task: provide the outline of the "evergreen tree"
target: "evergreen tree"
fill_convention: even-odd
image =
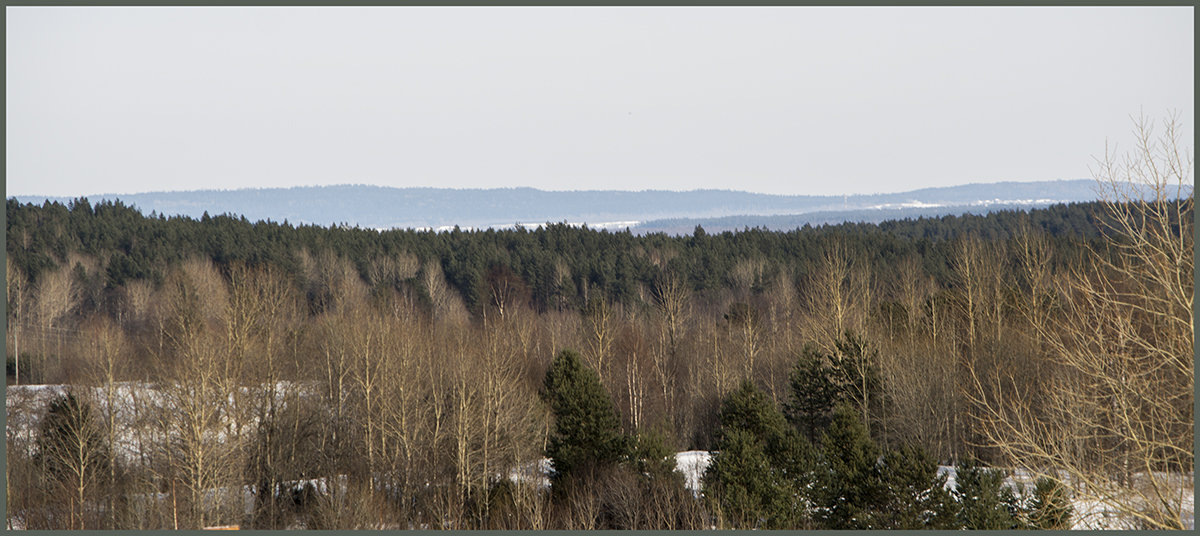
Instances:
[[[822,478],[823,489],[819,504],[822,523],[828,529],[862,529],[873,528],[872,506],[885,501],[885,488],[875,467],[879,458],[879,449],[871,439],[855,408],[847,404],[837,406],[822,444],[822,459],[824,463]]]
[[[960,506],[960,522],[964,528],[975,530],[1007,530],[1021,527],[1018,516],[1021,509],[1018,502],[1018,495],[1009,487],[1004,485],[1004,481],[1008,475],[1006,471],[984,467],[973,459],[966,459],[956,467],[956,485],[955,496]]]
[[[923,528],[944,529],[957,528],[957,505],[946,487],[946,475],[939,475],[936,462],[920,447],[906,446],[885,454],[879,467],[881,481],[885,491],[885,501],[877,505],[877,528],[900,529],[919,529]]]
[[[721,427],[719,433],[726,433],[734,431],[746,431],[756,438],[773,439],[782,436],[788,428],[785,420],[766,395],[749,380],[745,380],[723,401],[718,415]]]
[[[86,528],[83,512],[85,501],[95,495],[95,487],[108,472],[109,448],[93,416],[91,406],[69,392],[53,399],[41,423],[37,440],[37,463],[52,486],[51,492],[66,493],[71,505],[71,528]]]
[[[815,466],[815,454],[810,443],[797,433],[795,429],[788,426],[786,420],[769,398],[750,381],[746,380],[725,400],[718,415],[721,427],[718,433],[718,443],[724,433],[738,430],[747,432],[763,443],[765,454],[787,480],[810,479]]]
[[[785,407],[786,415],[789,421],[811,441],[816,441],[829,425],[831,413],[837,401],[838,391],[831,379],[832,372],[817,347],[811,343],[806,344],[791,372],[789,380],[790,390],[790,399]]]
[[[665,435],[658,432],[651,431],[637,434],[631,442],[629,452],[629,463],[636,472],[651,479],[678,479],[682,485],[682,474],[675,471],[675,461],[674,452],[668,447]]]
[[[839,392],[838,400],[852,402],[859,411],[862,424],[869,429],[871,411],[880,406],[882,401],[882,380],[879,368],[878,349],[862,337],[848,330],[835,342],[835,352],[830,357],[833,374],[833,380]]]
[[[848,330],[834,342],[834,352],[824,354],[812,343],[807,344],[793,367],[789,379],[791,391],[786,408],[788,420],[814,442],[830,424],[833,408],[843,403],[851,403],[860,413],[860,421],[867,427],[871,413],[882,405],[882,382],[878,362],[878,350],[861,337]]]
[[[541,395],[552,411],[555,423],[546,452],[553,465],[552,481],[556,486],[576,474],[588,473],[616,463],[627,455],[627,442],[620,430],[620,422],[609,394],[602,385],[595,371],[583,366],[579,355],[574,350],[563,350],[554,359],[546,375]]]
[[[797,528],[804,522],[807,499],[805,493],[812,479],[813,457],[811,446],[785,420],[768,398],[749,381],[745,381],[723,401],[719,414],[720,426],[717,439],[717,450],[704,477],[705,497],[719,511],[727,523],[739,528]]]
[[[763,442],[745,430],[732,430],[723,434],[718,451],[714,454],[704,477],[704,494],[711,507],[720,513],[721,519],[728,527],[741,529],[770,528],[779,521],[779,511],[784,509],[789,490],[785,483],[776,478],[775,471],[764,451]]]
[[[1071,528],[1071,519],[1073,515],[1073,509],[1066,486],[1062,482],[1046,477],[1037,479],[1029,504],[1027,516],[1029,528],[1052,530],[1067,530]]]

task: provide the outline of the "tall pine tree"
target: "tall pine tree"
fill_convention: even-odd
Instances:
[[[546,452],[553,465],[552,484],[557,486],[577,475],[604,469],[622,460],[627,454],[628,442],[620,429],[620,422],[609,394],[602,385],[596,372],[583,366],[579,354],[572,350],[563,350],[554,359],[545,377],[541,396],[549,406],[554,416],[554,426]]]
[[[938,474],[937,463],[919,446],[905,446],[884,454],[878,468],[881,482],[885,491],[883,501],[876,505],[876,528],[899,529],[948,529],[957,528],[957,504],[946,487],[946,476]]]
[[[790,399],[785,406],[787,419],[811,441],[817,441],[829,425],[832,411],[839,397],[839,391],[831,379],[833,373],[829,366],[825,364],[826,359],[814,344],[808,343],[804,348],[792,369],[789,380],[791,390]]]
[[[1003,482],[1008,475],[1005,471],[982,466],[977,460],[968,459],[961,462],[956,468],[956,485],[955,496],[961,507],[960,520],[963,528],[975,530],[1006,530],[1020,528],[1021,524],[1018,516],[1021,512],[1017,494]]]
[[[720,425],[717,441],[717,450],[704,478],[705,497],[720,512],[725,522],[735,528],[798,528],[805,522],[808,485],[812,479],[814,457],[809,443],[794,429],[788,426],[783,416],[762,391],[758,390],[751,382],[745,381],[723,401],[719,415]]]
[[[838,406],[822,443],[822,459],[824,463],[822,494],[819,504],[820,517],[825,527],[833,529],[863,529],[872,528],[872,506],[884,501],[885,491],[875,467],[880,454],[879,449],[871,439],[855,407],[845,403]]]

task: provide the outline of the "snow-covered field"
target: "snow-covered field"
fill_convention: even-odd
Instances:
[[[133,463],[141,457],[142,445],[160,440],[163,432],[162,422],[153,421],[157,416],[142,411],[146,406],[163,407],[169,405],[168,397],[152,384],[136,382],[121,382],[116,385],[116,391],[111,398],[115,411],[116,433],[113,443],[114,449],[120,459],[127,463]],[[6,390],[7,437],[17,445],[32,449],[40,421],[54,398],[67,393],[67,385],[9,385]],[[70,389],[78,396],[86,398],[100,412],[92,416],[97,419],[106,418],[110,396],[101,388],[95,387],[75,386]],[[281,399],[283,393],[297,388],[289,382],[279,382],[276,386],[277,400]],[[226,432],[222,430],[211,431],[213,439],[223,441]],[[250,389],[242,388],[243,399],[248,400],[255,396]],[[246,427],[254,425],[254,418],[250,417],[239,425]]]

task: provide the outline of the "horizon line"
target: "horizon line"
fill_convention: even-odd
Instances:
[[[849,194],[782,194],[720,188],[700,188],[684,190],[647,188],[635,190],[629,189],[548,189],[529,186],[481,187],[394,186],[363,183],[346,183],[318,185],[272,186],[223,189],[219,188],[206,188],[187,190],[156,190],[133,192],[112,192],[75,195],[18,194],[5,193],[7,198],[76,199],[85,199],[93,197],[133,196],[167,194],[226,193],[304,189],[339,188],[352,188],[356,187],[398,190],[419,190],[452,192],[529,190],[546,193],[677,193],[682,194],[712,192],[745,194],[775,197],[800,197],[821,198],[854,197],[900,194],[919,191],[955,188],[969,186],[1092,181],[1094,178],[1020,180],[1010,180],[986,182],[968,182],[944,186],[925,186],[907,190]]]

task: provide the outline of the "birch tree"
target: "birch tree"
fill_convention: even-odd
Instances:
[[[1108,149],[1093,171],[1105,196],[1102,223],[1106,249],[1091,251],[1055,289],[1060,306],[1034,326],[1058,369],[1045,393],[1029,392],[1028,387],[1003,376],[973,374],[973,401],[979,410],[981,431],[1012,463],[1031,470],[1037,475],[1064,479],[1078,499],[1094,501],[1118,513],[1135,528],[1182,528],[1182,509],[1191,492],[1182,479],[1194,466],[1193,442],[1194,418],[1193,222],[1192,163],[1190,150],[1182,145],[1182,125],[1175,115],[1158,124],[1145,118],[1135,119],[1135,147],[1121,156]],[[1000,399],[993,393],[1013,393]]]

